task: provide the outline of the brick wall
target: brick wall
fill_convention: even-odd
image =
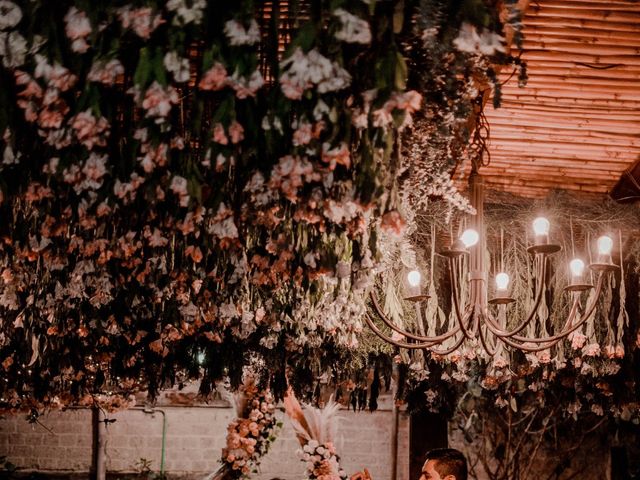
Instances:
[[[24,470],[89,472],[91,466],[92,450],[91,412],[84,409],[50,413],[40,419],[41,424],[29,424],[23,416],[6,416],[0,420],[0,456],[6,455],[8,460]],[[172,474],[186,474],[197,479],[214,470],[226,437],[226,427],[233,416],[233,410],[225,407],[189,407],[164,405],[157,408],[166,412],[165,472]],[[341,411],[338,416],[336,445],[346,471],[350,474],[367,466],[375,480],[391,480],[393,414],[389,408],[370,413]],[[110,414],[109,418],[117,420],[107,426],[107,472],[135,472],[141,458],[151,461],[151,470],[160,471],[163,417],[161,413],[147,414],[139,408]],[[299,446],[289,422],[285,419],[283,428],[269,453],[262,462],[259,480],[267,480],[276,476],[291,480],[303,478],[304,466],[294,453]],[[398,480],[408,480],[408,420],[402,413],[399,420]]]

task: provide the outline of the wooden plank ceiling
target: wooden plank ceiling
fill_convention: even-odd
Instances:
[[[517,87],[517,76],[502,70],[503,94],[502,108],[495,109],[489,104],[484,108],[490,129],[489,150],[491,154],[491,164],[481,169],[489,188],[523,196],[538,197],[546,195],[550,189],[565,189],[589,195],[602,195],[609,192],[623,172],[640,157],[640,2],[632,0],[542,0],[530,2],[523,20],[524,41],[522,55],[528,66],[529,80],[525,88]]]

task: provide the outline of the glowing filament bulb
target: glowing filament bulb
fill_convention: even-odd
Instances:
[[[502,291],[507,290],[509,284],[510,278],[508,274],[503,272],[497,274],[495,278],[497,289]]]
[[[597,241],[597,245],[599,254],[604,255],[610,255],[613,247],[613,241],[610,237],[606,236],[600,236]]]
[[[468,248],[477,244],[479,240],[479,235],[477,231],[473,229],[468,229],[463,232],[460,238],[465,247]]]
[[[416,270],[413,270],[408,273],[407,278],[408,282],[412,287],[416,287],[420,285],[421,281],[421,276],[420,272]]]
[[[533,228],[536,236],[544,236],[548,235],[550,227],[550,222],[544,217],[537,217],[533,222]]]
[[[576,277],[581,277],[583,273],[585,267],[584,262],[580,259],[576,258],[572,260],[571,261],[569,265],[570,269],[570,270],[573,276]]]
[[[198,352],[197,357],[197,363],[201,365],[204,364],[206,357],[204,352]]]

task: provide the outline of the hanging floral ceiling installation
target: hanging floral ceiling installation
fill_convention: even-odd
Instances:
[[[147,389],[152,396],[163,386],[199,377],[204,395],[225,374],[237,385],[245,365],[266,371],[276,394],[284,392],[287,364],[301,392],[323,374],[338,378],[357,347],[366,295],[383,241],[401,232],[405,222],[398,211],[403,185],[414,185],[416,176],[441,186],[429,191],[457,201],[446,173],[455,162],[451,147],[467,140],[464,125],[476,94],[471,78],[491,78],[490,61],[509,62],[499,38],[498,10],[478,0],[452,5],[445,2],[332,1],[312,2],[214,2],[177,0],[128,3],[61,2],[54,10],[45,2],[0,0],[0,185],[1,189],[0,296],[0,403],[9,408],[103,401],[118,403],[130,392]],[[398,138],[403,129],[407,139],[427,136],[438,142],[423,169],[400,164]],[[408,76],[407,66],[421,63],[430,68]]]

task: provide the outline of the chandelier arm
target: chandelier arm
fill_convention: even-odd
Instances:
[[[585,313],[575,325],[572,325],[561,332],[555,335],[543,338],[536,339],[515,335],[511,337],[503,336],[497,336],[503,342],[513,347],[530,352],[541,351],[551,347],[581,327],[593,314],[602,288],[604,272],[601,272],[597,281],[595,299],[591,305],[587,309]],[[538,347],[530,347],[523,345],[525,343],[545,344]],[[487,325],[492,325],[496,328],[492,318],[487,317]]]
[[[488,354],[492,357],[497,353],[497,345],[492,348],[490,347],[488,342],[483,332],[482,333],[482,328],[479,328],[479,335],[481,343],[484,348]],[[486,315],[482,314],[482,317],[486,319]]]
[[[432,353],[438,355],[442,356],[447,355],[458,349],[463,342],[465,338],[466,337],[462,334],[457,342],[451,347],[447,349],[443,350],[439,350],[432,348],[429,349]]]
[[[540,305],[544,291],[545,284],[544,279],[546,277],[547,269],[546,254],[540,254],[542,258],[541,277],[543,280],[540,284],[534,300],[534,304],[529,313],[526,319],[511,331],[504,330],[499,325],[488,322],[488,325],[493,325],[490,328],[493,334],[501,338],[508,337],[512,337],[522,331],[533,319]]]
[[[512,335],[508,335],[508,332],[502,328],[496,319],[491,313],[492,312],[487,311],[487,325],[493,334],[499,337],[504,338],[511,338],[516,335],[514,331]],[[579,297],[576,297],[573,302],[571,309],[563,327],[562,326],[562,330],[564,330],[572,325],[575,316],[578,310],[579,304]],[[531,342],[531,339],[526,340]],[[525,336],[520,338],[526,338]]]
[[[416,335],[406,331],[393,323],[385,314],[380,306],[376,295],[372,289],[370,296],[373,306],[381,320],[391,329],[404,336],[420,342],[429,343],[434,345],[455,335],[461,329],[457,327],[453,330],[441,335],[432,337]]]
[[[367,323],[372,331],[379,337],[384,341],[397,347],[412,350],[422,350],[430,348],[434,343],[423,342],[425,343],[409,343],[405,342],[397,341],[386,335],[378,328],[368,314],[365,314],[364,316]]]
[[[449,272],[452,291],[454,313],[458,324],[458,328],[462,330],[463,338],[473,338],[471,331],[471,321],[469,326],[465,326],[465,320],[472,320],[473,316],[473,310],[472,306],[468,306],[463,316],[461,315],[459,302],[457,278],[455,264],[455,259],[450,258]]]
[[[569,335],[586,323],[586,322],[593,314],[597,305],[602,288],[605,273],[601,272],[598,278],[593,303],[589,306],[588,306],[584,314],[576,324],[564,329],[559,333],[555,335],[541,339],[530,339],[526,337],[515,335],[511,337],[513,340],[525,342],[541,343],[557,339],[561,339]]]
[[[547,344],[539,346],[530,346],[522,344],[512,340],[511,338],[503,337],[496,337],[501,341],[507,345],[512,347],[529,353],[533,353],[549,349],[558,343],[563,339],[561,338],[555,339]]]

